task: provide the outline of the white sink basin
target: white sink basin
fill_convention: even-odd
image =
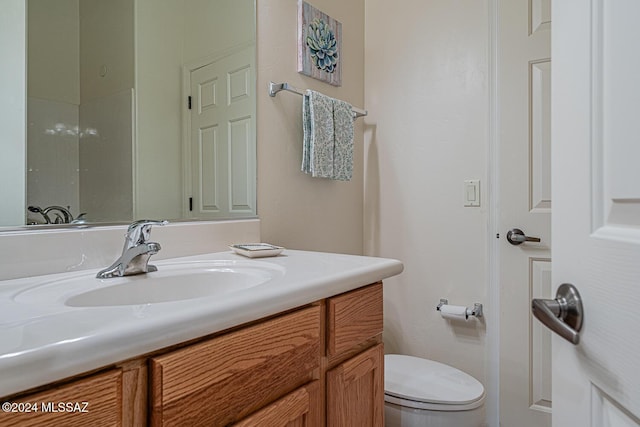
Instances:
[[[55,302],[74,307],[126,306],[164,303],[224,295],[260,285],[284,274],[284,270],[281,266],[261,261],[237,261],[222,260],[218,261],[202,261],[180,262],[169,264],[159,264],[157,272],[119,278],[97,279],[93,272],[39,284],[15,295],[14,300],[21,303],[49,304]]]

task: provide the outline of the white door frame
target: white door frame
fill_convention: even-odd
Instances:
[[[500,401],[500,332],[500,257],[499,240],[496,235],[500,233],[499,226],[500,198],[499,187],[500,172],[498,166],[500,162],[499,150],[500,146],[499,134],[500,124],[498,103],[499,95],[498,77],[497,73],[498,65],[498,0],[488,0],[488,27],[489,31],[488,58],[489,79],[488,86],[488,113],[489,124],[488,128],[487,173],[486,197],[488,209],[487,238],[487,257],[488,263],[486,283],[488,284],[487,297],[487,305],[491,308],[491,312],[487,319],[487,346],[486,350],[487,370],[487,381],[485,385],[488,397],[487,414],[487,425],[491,427],[499,427]]]

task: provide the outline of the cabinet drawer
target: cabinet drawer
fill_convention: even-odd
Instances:
[[[12,401],[16,406],[16,412],[0,412],[0,425],[27,427],[33,426],[70,427],[93,426],[97,427],[122,426],[122,370],[113,370],[108,372],[81,379],[53,389],[25,396]]]
[[[187,425],[192,426],[205,425],[223,426],[237,421],[309,381],[313,370],[319,367],[320,347],[320,306],[314,306],[262,322],[150,360],[151,380],[152,426]]]
[[[284,397],[264,408],[240,422],[232,426],[235,427],[253,427],[258,426],[281,427],[320,427],[320,412],[322,411],[320,395],[320,386],[319,381],[315,381],[290,393]]]
[[[383,293],[382,282],[375,284],[346,293],[329,299],[327,304],[328,310],[327,352],[329,356],[338,355],[363,342],[383,332]]]

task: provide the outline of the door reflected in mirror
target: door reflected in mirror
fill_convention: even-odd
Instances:
[[[126,222],[145,217],[169,219],[208,219],[250,217],[256,216],[255,113],[255,0],[31,0],[27,1],[27,154],[25,216],[27,224],[41,224]],[[0,226],[21,225],[17,222]]]

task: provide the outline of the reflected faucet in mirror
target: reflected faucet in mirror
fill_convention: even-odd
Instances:
[[[37,213],[41,215],[46,224],[69,224],[73,223],[76,224],[85,222],[84,216],[85,218],[86,213],[82,213],[75,219],[68,209],[61,206],[53,205],[43,209],[38,206],[28,206],[28,212]],[[50,213],[54,211],[58,212],[54,212],[55,218],[52,220]],[[32,225],[38,224],[35,221]]]
[[[155,220],[139,220],[132,223],[128,228],[125,239],[122,255],[109,267],[100,271],[96,277],[101,279],[141,274],[157,271],[157,267],[148,264],[149,257],[159,252],[161,248],[160,244],[155,242],[149,242],[151,227],[154,225],[167,225],[169,222],[165,220],[161,221]]]

